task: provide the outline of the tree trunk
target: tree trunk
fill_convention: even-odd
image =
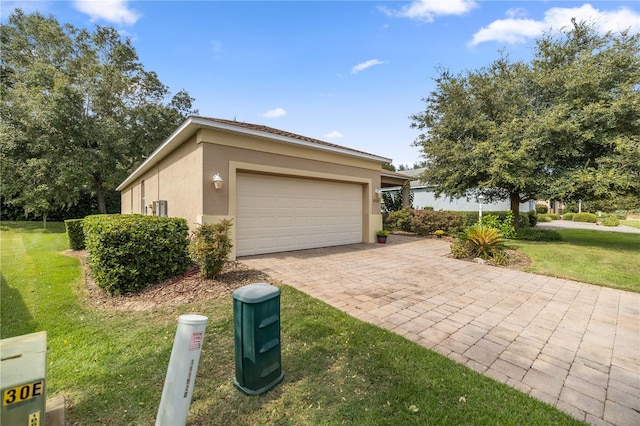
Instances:
[[[106,214],[107,212],[106,206],[105,193],[104,189],[101,184],[98,184],[96,188],[96,194],[98,205],[99,212],[102,214]]]
[[[516,192],[516,193],[511,192],[513,193],[510,193],[510,204],[511,208],[510,208],[513,213],[513,219],[514,223],[513,224],[515,228],[519,227],[519,212],[520,198],[520,194]]]

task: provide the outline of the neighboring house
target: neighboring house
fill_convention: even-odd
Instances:
[[[233,249],[231,257],[364,242],[375,243],[375,231],[382,228],[379,193],[383,185],[401,186],[405,179],[389,177],[381,178],[381,169],[390,159],[261,125],[204,117],[190,117],[171,135],[116,189],[121,192],[121,212],[159,215],[185,218],[192,229],[198,224],[215,223],[223,219],[232,219],[234,224],[231,234]]]
[[[439,210],[462,211],[479,211],[479,203],[475,200],[468,201],[464,198],[450,200],[449,197],[443,196],[436,198],[434,190],[424,183],[420,181],[419,176],[423,173],[425,168],[401,171],[401,173],[411,178],[410,185],[410,191],[414,194],[413,207],[419,209],[430,207],[437,211]],[[503,211],[510,210],[510,200],[505,200],[492,203],[483,203],[483,211]],[[525,212],[535,209],[535,200],[520,204],[520,211]],[[393,188],[384,188],[383,191],[398,191],[402,188],[398,186]]]

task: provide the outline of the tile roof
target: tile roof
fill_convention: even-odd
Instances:
[[[243,128],[255,131],[267,133],[278,136],[294,139],[319,145],[327,147],[335,148],[350,151],[361,154],[369,155],[373,155],[373,154],[366,152],[343,146],[312,138],[282,130],[263,125],[255,124],[233,120],[231,120],[201,116],[193,116],[196,118],[207,120],[224,124]]]

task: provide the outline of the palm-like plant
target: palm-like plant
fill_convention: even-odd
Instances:
[[[474,225],[464,230],[464,238],[471,246],[476,256],[485,259],[492,257],[494,253],[502,250],[504,241],[503,236],[498,229],[483,225]]]

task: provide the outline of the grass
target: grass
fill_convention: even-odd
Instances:
[[[143,312],[100,310],[88,303],[79,260],[58,253],[68,246],[62,225],[49,223],[47,232],[38,229],[39,224],[4,224],[0,233],[2,276],[2,338],[43,330],[48,332],[47,396],[64,395],[70,405],[66,419],[72,424],[153,424],[161,394],[178,317],[181,313],[196,312],[209,317],[189,420],[192,425],[242,424],[381,424],[500,424],[513,425],[582,424],[558,410],[394,334],[353,318],[286,285],[281,286],[283,383],[262,396],[250,398],[233,387],[234,366],[233,311],[231,298]]]
[[[624,225],[629,226],[640,229],[640,220],[638,219],[630,219],[626,220],[620,220],[620,225]]]
[[[509,242],[509,246],[522,251],[530,257],[533,262],[528,271],[544,275],[566,278],[588,283],[636,292],[640,292],[640,264],[638,260],[640,252],[640,234],[623,233],[576,229],[560,229],[556,231],[562,236],[562,242],[545,242],[513,241]]]

